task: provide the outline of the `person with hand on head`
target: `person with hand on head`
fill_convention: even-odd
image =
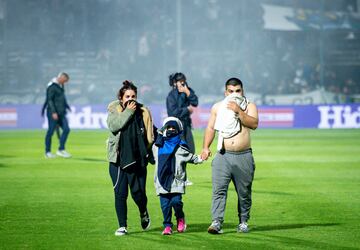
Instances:
[[[169,76],[169,84],[172,88],[168,95],[166,100],[166,104],[168,116],[172,116],[178,118],[182,122],[184,129],[183,134],[183,138],[188,145],[190,152],[195,153],[195,146],[193,136],[191,131],[192,125],[191,115],[194,110],[194,108],[198,106],[198,98],[193,89],[189,87],[184,74],[180,72],[178,72]]]
[[[60,72],[57,77],[52,79],[47,88],[46,100],[44,104],[42,112],[46,109],[47,113],[48,123],[48,128],[47,133],[45,139],[45,158],[55,158],[57,154],[58,156],[66,158],[70,158],[72,156],[65,150],[65,146],[70,130],[66,116],[67,110],[71,110],[66,100],[64,86],[70,79],[68,74],[64,72]],[[61,127],[62,131],[60,138],[60,144],[58,149],[55,155],[51,153],[51,141],[53,134],[57,127]]]
[[[223,232],[222,227],[224,218],[227,194],[230,181],[234,183],[238,198],[238,211],[239,223],[237,229],[238,232],[249,232],[248,221],[250,217],[250,211],[252,203],[252,184],[254,176],[255,166],[251,147],[250,132],[258,127],[258,112],[255,104],[248,101],[244,95],[243,85],[240,79],[236,78],[231,78],[225,82],[225,99],[213,105],[207,127],[205,131],[203,146],[201,157],[204,160],[208,159],[211,155],[210,147],[217,131],[219,132],[217,152],[212,162],[212,206],[211,210],[212,216],[212,222],[207,231],[212,234],[219,234]]]
[[[150,219],[147,207],[146,185],[147,167],[148,162],[154,163],[153,161],[151,147],[154,141],[153,126],[152,118],[149,109],[137,102],[137,88],[131,81],[124,81],[122,87],[118,93],[118,100],[111,102],[108,106],[108,112],[107,123],[109,131],[109,137],[107,143],[107,149],[109,165],[109,172],[112,180],[115,198],[115,208],[118,220],[119,227],[115,232],[115,236],[122,236],[127,234],[127,206],[128,188],[130,188],[131,195],[137,206],[140,214],[140,223],[143,230],[148,230],[150,227]]]
[[[191,115],[194,110],[194,108],[198,106],[198,98],[193,89],[188,86],[187,80],[185,75],[180,72],[169,75],[169,84],[171,88],[172,88],[167,97],[166,102],[167,112],[168,116],[172,116],[178,118],[182,122],[184,130],[183,131],[182,137],[186,142],[191,153],[195,154],[195,145],[193,136],[192,131],[192,122]],[[191,185],[193,183],[187,179],[187,185]]]

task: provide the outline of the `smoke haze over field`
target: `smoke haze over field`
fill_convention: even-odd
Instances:
[[[243,80],[246,91],[263,96],[280,94],[284,95],[307,93],[319,89],[337,93],[360,94],[360,42],[360,15],[358,11],[358,1],[345,0],[327,1],[264,0],[260,1],[240,0],[86,0],[0,0],[0,103],[43,103],[46,83],[60,71],[67,71],[72,79],[66,91],[70,102],[76,104],[107,103],[114,98],[124,79],[132,80],[139,88],[139,98],[146,103],[163,103],[168,91],[168,74],[179,71],[185,73],[191,86],[204,102],[222,93],[224,82],[230,77],[236,76]]]

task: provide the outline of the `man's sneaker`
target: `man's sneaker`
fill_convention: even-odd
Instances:
[[[223,232],[222,228],[221,227],[221,223],[218,221],[214,220],[211,225],[210,225],[208,229],[208,233],[213,234],[222,234]]]
[[[181,218],[177,220],[177,230],[180,234],[181,233],[185,231],[187,226],[185,222],[185,219],[183,218]]]
[[[172,234],[172,230],[170,226],[166,226],[162,233],[162,235],[171,235]]]
[[[71,154],[70,154],[64,150],[59,150],[55,153],[59,156],[65,158],[70,158],[71,156]]]
[[[121,227],[115,231],[115,236],[122,236],[127,234],[128,233],[126,227]]]
[[[249,232],[248,224],[245,222],[243,222],[239,224],[237,228],[237,232],[241,233],[239,232],[245,233]]]
[[[141,226],[143,230],[148,230],[150,228],[151,222],[148,212],[147,211],[142,215],[141,216]]]
[[[46,152],[45,154],[45,158],[56,158],[56,155],[55,155],[50,152]]]

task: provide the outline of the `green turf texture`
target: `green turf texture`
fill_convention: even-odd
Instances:
[[[227,202],[223,235],[211,235],[206,232],[211,220],[211,159],[201,165],[188,165],[187,172],[194,185],[187,188],[187,192],[183,198],[188,229],[184,234],[175,233],[170,236],[162,236],[162,215],[158,199],[153,186],[153,166],[149,165],[147,187],[148,207],[152,222],[151,230],[144,233],[141,229],[138,211],[131,197],[128,198],[128,236],[119,237],[113,236],[117,227],[112,186],[108,171],[108,164],[105,159],[105,141],[107,137],[107,131],[84,131],[74,130],[70,133],[67,148],[74,157],[70,159],[45,159],[43,154],[45,130],[25,131],[0,131],[0,249],[360,249],[360,130],[272,130],[258,129],[252,133],[252,145],[256,165],[255,178],[253,184],[253,205],[249,223],[251,232],[247,234],[236,233],[237,221],[237,200],[233,185],[230,184]],[[201,149],[203,130],[196,130],[195,136],[198,153]],[[57,148],[58,140],[53,136],[53,148]]]

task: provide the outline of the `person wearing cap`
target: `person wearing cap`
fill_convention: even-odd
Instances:
[[[180,234],[185,231],[187,226],[185,222],[185,215],[183,209],[183,205],[182,196],[185,192],[186,180],[186,163],[191,163],[198,164],[202,162],[200,156],[192,154],[184,141],[180,138],[183,132],[183,126],[180,120],[175,117],[169,117],[164,120],[162,128],[158,130],[159,134],[153,147],[153,154],[155,158],[154,182],[157,195],[160,197],[160,203],[164,219],[163,223],[164,229],[162,233],[164,235],[171,235],[173,223],[171,222],[172,214],[172,209],[174,209],[177,225],[177,230]]]
[[[212,218],[212,222],[207,231],[212,234],[221,234],[225,211],[227,193],[230,181],[234,183],[238,198],[238,211],[239,223],[237,229],[238,232],[249,232],[248,221],[250,217],[250,211],[252,203],[252,184],[254,176],[255,166],[251,145],[250,132],[258,127],[258,113],[256,105],[248,100],[244,97],[243,84],[239,78],[229,78],[225,84],[225,99],[213,105],[204,137],[203,148],[201,156],[203,160],[207,160],[211,154],[210,147],[217,131],[219,132],[217,152],[212,162],[212,204],[211,208]],[[228,114],[224,108],[228,110],[231,114]]]
[[[60,72],[58,76],[52,79],[48,84],[46,95],[46,100],[41,111],[44,112],[45,108],[46,110],[48,122],[48,128],[45,139],[45,158],[55,158],[57,154],[58,156],[66,158],[70,158],[72,156],[65,150],[65,146],[70,130],[66,116],[67,110],[70,110],[70,106],[68,104],[65,95],[64,85],[68,82],[70,78],[68,74],[64,72]],[[60,144],[55,156],[51,151],[51,140],[54,132],[58,126],[63,130],[60,136]]]

